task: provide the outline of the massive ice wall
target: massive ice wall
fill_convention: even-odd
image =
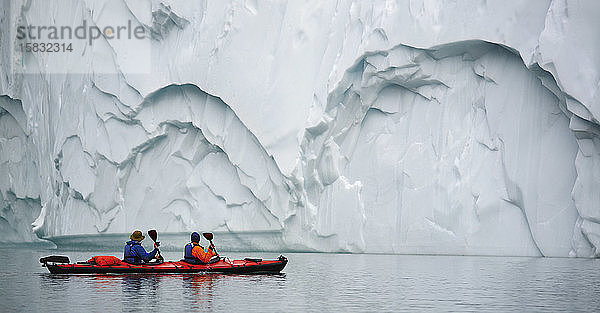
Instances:
[[[26,116],[22,109],[20,101],[4,96],[0,96],[0,174],[0,210],[0,230],[4,241],[35,241],[39,239],[30,231],[31,223],[40,213],[40,187],[39,174],[37,170],[37,160],[35,153],[35,145],[26,131]]]
[[[200,229],[245,234],[264,232],[279,234],[278,249],[364,252],[575,256],[595,256],[600,252],[600,151],[598,135],[600,65],[599,4],[593,1],[515,1],[511,4],[481,1],[337,1],[74,1],[4,1],[2,8],[2,43],[0,61],[0,189],[2,197],[0,226],[5,242],[71,235],[125,233],[134,228],[156,227],[161,232],[183,232]],[[17,53],[13,29],[18,25],[79,25],[84,18],[100,25],[134,22],[152,35],[143,42],[123,44],[100,40],[70,56]],[[131,67],[150,50],[152,58],[147,73],[138,73]]]

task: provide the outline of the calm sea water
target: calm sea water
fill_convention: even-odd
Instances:
[[[600,260],[582,259],[434,256],[324,254],[286,254],[290,261],[282,275],[237,275],[200,274],[190,275],[52,275],[39,265],[39,257],[54,254],[70,255],[72,261],[83,261],[94,255],[106,255],[112,253],[100,252],[71,252],[34,248],[22,249],[0,248],[0,312],[27,311],[53,312],[174,311],[253,311],[260,312],[283,311],[477,311],[600,311]],[[233,257],[248,256],[274,258],[279,255],[271,253],[221,253]],[[180,253],[165,252],[166,259],[180,259]]]

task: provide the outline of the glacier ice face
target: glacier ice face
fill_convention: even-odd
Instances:
[[[38,237],[33,234],[30,224],[39,214],[41,209],[40,200],[40,186],[37,163],[35,156],[35,147],[31,137],[26,132],[26,117],[21,106],[21,102],[6,96],[0,96],[0,174],[0,220],[0,231],[5,241],[39,241]]]
[[[9,241],[48,239],[87,234],[115,234],[153,227],[162,232],[175,233],[201,229],[230,233],[257,250],[265,243],[248,239],[254,234],[277,233],[275,249],[362,252],[574,256],[597,256],[600,243],[600,151],[598,135],[600,60],[596,18],[600,5],[592,1],[518,1],[508,5],[499,2],[387,1],[232,2],[224,1],[14,1],[2,6],[2,38],[11,43],[0,47],[0,122],[0,188],[2,199],[1,231]],[[133,23],[148,30],[150,37],[138,43],[100,40],[73,57],[15,53],[14,28],[18,25],[78,25],[84,18],[99,25]],[[60,11],[58,7],[75,6],[76,15]],[[150,50],[152,63],[144,64]],[[150,74],[140,73],[146,64]]]
[[[309,201],[320,208],[316,231],[325,234],[337,233],[346,228],[347,235],[340,238],[340,245],[351,251],[357,249],[372,251],[414,253],[565,255],[571,250],[571,236],[577,215],[570,194],[576,174],[574,164],[578,145],[569,128],[569,120],[561,110],[558,101],[522,63],[517,56],[498,46],[484,43],[466,43],[439,47],[434,52],[401,46],[365,56],[352,68],[337,89],[331,93],[327,103],[344,103],[326,108],[326,130],[317,135],[308,131],[302,155],[313,156],[305,159],[307,173],[317,173],[305,184],[316,191],[309,192]],[[381,229],[386,231],[364,231],[362,237],[350,236],[357,226],[344,220],[358,221],[366,230]],[[346,193],[359,194],[360,198],[353,201]],[[361,185],[359,191],[347,182]],[[469,55],[478,50],[479,56]]]

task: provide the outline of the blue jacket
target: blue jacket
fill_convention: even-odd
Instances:
[[[128,263],[136,264],[140,264],[148,262],[154,258],[158,251],[156,248],[149,253],[142,247],[140,242],[131,240],[126,243],[124,250],[124,261]]]

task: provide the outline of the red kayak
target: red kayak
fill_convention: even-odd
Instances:
[[[227,258],[220,258],[216,261],[209,264],[202,264],[196,265],[187,263],[183,261],[170,261],[137,265],[126,263],[118,260],[109,265],[99,265],[92,261],[84,262],[70,263],[69,258],[65,256],[50,256],[39,259],[43,267],[47,268],[52,274],[105,274],[110,273],[114,274],[135,273],[191,273],[208,272],[234,274],[269,274],[281,272],[288,262],[287,258],[281,255],[278,259],[272,260],[268,260],[248,258],[241,260],[230,260]]]

